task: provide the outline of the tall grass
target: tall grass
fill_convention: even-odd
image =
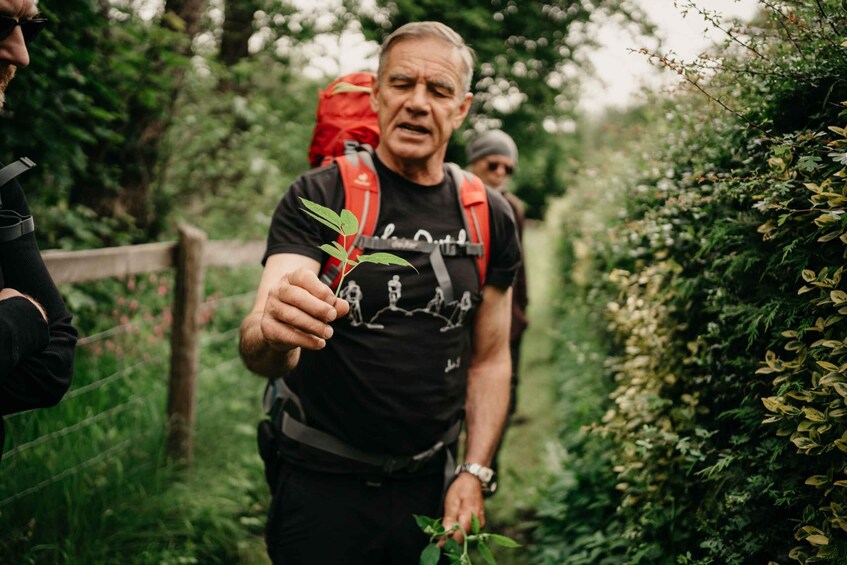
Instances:
[[[200,374],[198,378],[195,462],[191,469],[176,468],[164,455],[165,415],[169,363],[170,277],[155,275],[63,289],[68,299],[78,301],[77,325],[83,330],[73,388],[57,407],[8,417],[6,453],[0,465],[0,563],[225,563],[262,561],[261,526],[266,489],[255,445],[255,423],[259,420],[262,382],[243,369],[237,354],[237,325],[250,306],[258,272],[256,268],[229,270],[211,270],[207,275],[207,304],[204,310]]]

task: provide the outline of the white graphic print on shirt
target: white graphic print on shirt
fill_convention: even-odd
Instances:
[[[465,291],[460,299],[444,304],[443,290],[437,286],[434,295],[425,308],[417,308],[410,311],[399,306],[402,295],[402,285],[398,275],[394,275],[387,283],[387,291],[389,304],[375,313],[368,322],[364,320],[362,312],[361,303],[364,296],[362,289],[355,280],[349,279],[340,293],[340,297],[348,302],[350,306],[349,318],[351,326],[358,327],[363,325],[371,329],[383,329],[384,325],[378,322],[381,315],[387,310],[404,313],[407,317],[418,313],[422,313],[443,320],[445,324],[439,330],[443,332],[462,327],[465,318],[472,307],[471,292]],[[450,315],[444,315],[445,310]]]

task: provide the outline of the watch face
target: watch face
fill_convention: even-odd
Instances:
[[[494,471],[489,468],[476,463],[474,463],[467,466],[467,470],[472,474],[479,478],[482,482],[486,484],[490,482],[494,475]]]
[[[485,467],[480,466],[479,471],[479,476],[483,482],[487,483],[490,482],[493,477],[494,473],[492,469]]]

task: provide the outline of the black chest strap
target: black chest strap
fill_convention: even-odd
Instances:
[[[364,251],[372,250],[377,251],[397,251],[416,252],[428,254],[432,268],[439,286],[442,290],[445,302],[449,303],[454,301],[454,292],[451,278],[443,257],[478,257],[484,255],[484,245],[467,242],[446,241],[438,243],[404,238],[381,238],[370,236],[359,236],[354,243]]]

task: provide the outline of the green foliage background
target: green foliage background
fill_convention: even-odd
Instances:
[[[703,61],[689,65],[656,55],[653,60],[683,74],[690,91],[628,114],[625,129],[593,130],[606,149],[581,170],[553,218],[562,228],[565,294],[589,308],[582,322],[603,317],[607,324],[601,339],[588,342],[610,356],[604,367],[578,376],[564,370],[561,379],[599,379],[597,404],[605,407],[602,418],[574,420],[591,426],[590,434],[565,433],[571,479],[555,484],[538,533],[540,562],[692,563],[843,562],[847,555],[847,529],[844,520],[844,394],[842,265],[844,260],[844,132],[847,61],[841,35],[847,16],[839,2],[763,3],[759,18],[747,28],[725,26],[727,42]]]
[[[453,0],[378,0],[376,11],[361,10],[362,26],[367,37],[380,41],[399,26],[412,21],[436,20],[444,22],[458,32],[475,52],[477,61],[473,87],[474,101],[467,123],[448,148],[448,160],[465,163],[465,145],[475,132],[498,126],[511,135],[520,149],[518,172],[514,180],[515,193],[526,202],[528,217],[541,219],[551,197],[565,193],[562,177],[571,171],[573,159],[579,155],[579,149],[570,136],[564,134],[563,124],[572,124],[576,114],[576,103],[579,98],[580,72],[588,72],[587,54],[594,45],[592,34],[585,31],[591,25],[617,23],[647,32],[651,30],[635,2],[628,0],[568,0],[508,2],[497,0],[471,3],[458,10]]]
[[[40,248],[85,249],[174,239],[180,221],[200,227],[213,239],[264,239],[272,212],[287,186],[308,167],[306,153],[314,121],[317,87],[330,81],[304,72],[316,49],[309,41],[320,35],[334,36],[366,19],[363,3],[345,2],[327,13],[295,7],[292,2],[255,0],[133,2],[71,0],[38,2],[50,26],[30,47],[32,63],[11,82],[0,118],[0,163],[28,155],[39,166],[21,179],[36,218]],[[237,323],[247,311],[258,280],[258,268],[208,275],[206,295],[212,298],[204,316],[201,384],[198,392],[197,457],[191,473],[175,468],[162,455],[172,279],[170,273],[68,286],[61,288],[82,337],[73,389],[58,407],[7,418],[7,455],[0,468],[5,478],[0,493],[0,561],[31,563],[203,563],[262,562],[261,526],[267,498],[254,442],[261,383],[241,368],[236,352]],[[537,216],[552,194],[562,191],[563,153],[576,152],[573,138],[562,138],[541,127],[543,119],[571,118],[575,81],[558,90],[537,79],[543,74],[560,72],[575,59],[554,46],[590,44],[575,28],[591,18],[588,1],[559,2],[559,9],[579,8],[577,17],[564,22],[545,17],[538,2],[504,10],[499,1],[478,3],[458,25],[470,44],[482,46],[480,64],[497,66],[478,73],[480,99],[521,85],[520,103],[504,112],[487,103],[475,108],[474,126],[502,126],[523,140],[517,185]],[[525,43],[552,41],[525,60],[519,45],[506,60],[495,60],[499,40],[489,36],[505,13],[510,30],[535,28]],[[391,5],[394,24],[418,17],[425,9],[441,20],[438,3]],[[465,135],[458,135],[450,158],[462,163]],[[625,3],[604,0],[602,13],[611,14]],[[533,66],[529,76],[518,69]]]
[[[843,268],[847,239],[847,176],[845,10],[838,0],[762,1],[760,16],[748,27],[727,25],[702,12],[727,32],[726,43],[693,65],[652,53],[654,63],[682,74],[688,91],[591,123],[574,114],[578,82],[559,80],[580,67],[591,38],[581,32],[599,15],[641,25],[630,1],[481,2],[460,11],[443,0],[376,2],[376,11],[345,1],[327,25],[282,3],[227,0],[208,7],[198,36],[188,38],[172,13],[145,20],[128,3],[73,0],[40,5],[52,25],[32,47],[33,64],[13,81],[0,120],[0,162],[27,155],[40,165],[23,180],[39,224],[42,247],[75,249],[172,239],[177,222],[193,222],[215,239],[262,239],[281,192],[304,170],[319,83],[304,74],[302,41],[357,23],[374,40],[401,22],[441,18],[461,32],[479,55],[473,117],[451,146],[449,158],[461,163],[471,130],[500,126],[516,137],[522,155],[515,185],[536,217],[559,195],[547,217],[560,228],[561,306],[555,332],[561,413],[564,421],[555,479],[539,512],[533,557],[540,563],[840,563],[847,560],[847,342],[843,328],[847,305]],[[43,434],[97,418],[112,407],[127,406],[114,421],[87,428],[79,443],[33,445],[6,459],[2,501],[27,487],[26,476],[53,482],[42,499],[0,508],[0,556],[26,562],[110,562],[129,547],[139,562],[227,562],[247,560],[260,532],[265,495],[252,442],[259,383],[237,370],[234,327],[247,309],[257,270],[211,275],[207,295],[236,300],[206,320],[207,398],[197,432],[203,440],[196,474],[176,474],[160,456],[165,383],[156,365],[91,398],[80,393],[50,412],[40,411],[10,420],[16,440],[35,442]],[[124,341],[93,341],[80,355],[76,385],[80,389],[140,362],[163,359],[166,351],[169,281],[155,277],[62,288],[84,336],[132,326]],[[259,47],[224,61],[217,52],[223,33],[220,6],[255,14],[246,31],[265,38]],[[126,455],[88,464],[112,445],[127,446]],[[520,101],[504,109],[493,100],[507,92]],[[64,476],[64,463],[85,471]]]

